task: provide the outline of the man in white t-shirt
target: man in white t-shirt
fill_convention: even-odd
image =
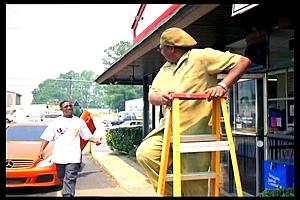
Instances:
[[[54,147],[52,155],[53,157],[53,162],[57,164],[58,173],[63,185],[62,189],[62,193],[63,197],[74,197],[75,193],[75,187],[79,169],[80,169],[81,157],[82,154],[80,146],[80,137],[97,145],[101,145],[101,138],[94,138],[91,133],[84,120],[74,115],[73,105],[69,101],[65,100],[60,103],[60,108],[64,115],[53,120],[45,130],[41,136],[42,142],[39,154],[39,158],[44,159],[44,150],[50,141],[54,141]]]

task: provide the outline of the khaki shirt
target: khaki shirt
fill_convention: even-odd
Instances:
[[[150,92],[161,94],[167,90],[172,90],[178,93],[203,93],[210,87],[216,86],[217,82],[217,75],[221,73],[225,73],[234,67],[241,57],[241,55],[216,50],[209,48],[203,49],[192,49],[182,56],[176,65],[168,62],[163,65],[153,81]],[[180,100],[180,123],[181,134],[206,134],[211,133],[212,100],[210,103],[206,100]],[[153,130],[149,135],[150,136],[163,129],[164,123],[161,123],[157,130]],[[162,112],[165,114],[165,107]]]

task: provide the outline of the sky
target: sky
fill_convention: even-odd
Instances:
[[[104,57],[104,50],[124,40],[133,43],[133,31],[131,28],[135,17],[141,4],[6,4],[6,91],[16,92],[22,95],[21,104],[30,104],[32,99],[32,91],[41,83],[47,79],[53,79],[58,78],[60,74],[64,74],[72,70],[78,74],[85,70],[93,71],[98,75],[103,74],[102,61]]]

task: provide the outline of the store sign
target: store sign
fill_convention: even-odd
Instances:
[[[244,13],[246,11],[260,4],[233,4],[232,9],[232,15],[231,15],[232,17],[238,14]]]

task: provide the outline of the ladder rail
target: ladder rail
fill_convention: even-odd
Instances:
[[[162,153],[161,162],[159,173],[158,185],[157,192],[161,196],[165,194],[165,188],[167,172],[168,166],[167,167],[168,162],[170,145],[171,136],[172,120],[172,114],[170,110],[168,109],[166,113],[166,116],[165,127],[168,127],[164,129],[164,136],[163,141],[162,152],[166,152],[164,153]]]
[[[229,114],[227,106],[225,99],[223,99],[222,98],[221,103],[223,114],[225,125],[227,135],[227,139],[229,143],[230,148],[230,152],[231,160],[233,168],[234,175],[236,186],[238,196],[242,198],[243,194],[240,177],[238,166],[237,158],[236,156],[235,147],[232,135],[232,130],[231,130]]]
[[[220,176],[221,170],[221,166],[220,162],[221,158],[221,154],[220,151],[215,151],[211,153],[212,157],[211,162],[211,170],[216,172],[216,178],[209,181],[210,187],[211,188],[213,188],[210,192],[212,196],[219,196],[220,192],[220,181],[221,177]],[[213,111],[212,115],[213,119],[212,133],[216,135],[218,141],[222,140],[221,139],[222,132],[220,120],[221,120],[221,112],[219,104],[219,99],[216,99],[212,101]]]
[[[178,98],[174,98],[172,104],[172,112],[174,113],[173,118],[173,122],[172,120],[173,126],[173,157],[177,159],[173,159],[173,172],[174,176],[173,187],[173,195],[177,197],[180,196],[181,196],[181,164],[180,145],[180,124],[179,117],[180,119],[179,106],[179,100]]]

